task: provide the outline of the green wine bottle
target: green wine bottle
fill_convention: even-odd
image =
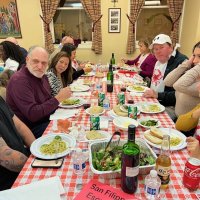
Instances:
[[[112,53],[112,56],[110,60],[110,64],[115,65],[115,60],[114,53]]]
[[[138,184],[139,164],[139,159],[140,151],[139,147],[135,142],[135,131],[136,127],[133,125],[129,125],[128,128],[128,142],[124,144],[122,154],[121,174],[121,187],[124,192],[131,194],[135,193],[136,189],[137,191]]]
[[[113,92],[113,90],[114,76],[112,66],[112,64],[109,65],[109,70],[107,74],[107,92]]]

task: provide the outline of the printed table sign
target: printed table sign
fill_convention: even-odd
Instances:
[[[140,200],[137,198],[133,196],[135,195],[130,195],[125,193],[119,189],[117,189],[94,180],[91,180],[75,198],[74,200],[112,200]]]

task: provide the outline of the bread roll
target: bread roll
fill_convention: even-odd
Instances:
[[[120,108],[120,105],[116,105],[113,107],[113,111],[119,116],[128,117],[128,113],[127,112],[123,112]]]
[[[163,135],[164,135],[162,131],[160,129],[153,127],[150,129],[151,136],[152,135],[158,138],[163,139]]]
[[[162,139],[159,138],[152,135],[150,134],[152,133],[148,132],[144,134],[144,137],[151,142],[155,144],[161,144],[162,143]]]
[[[88,140],[92,140],[104,138],[104,136],[100,133],[95,130],[90,131],[86,132],[86,137]]]

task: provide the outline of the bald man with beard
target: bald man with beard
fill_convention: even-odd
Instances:
[[[61,51],[62,47],[66,44],[73,44],[74,46],[74,41],[72,37],[68,36],[66,36],[62,38],[62,40],[57,49],[55,49],[53,53],[52,53],[49,58],[49,62],[50,64],[52,60],[55,55]]]

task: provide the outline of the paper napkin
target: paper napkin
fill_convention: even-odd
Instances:
[[[62,119],[66,119],[74,116],[78,113],[78,109],[57,109],[54,114],[50,115],[50,120]]]
[[[44,179],[40,181],[32,182],[32,183],[17,187],[12,189],[6,190],[0,192],[0,200],[35,200],[43,198],[41,199],[44,200],[61,200],[61,195],[65,193],[64,189],[62,185],[59,177],[53,177],[45,179]]]

